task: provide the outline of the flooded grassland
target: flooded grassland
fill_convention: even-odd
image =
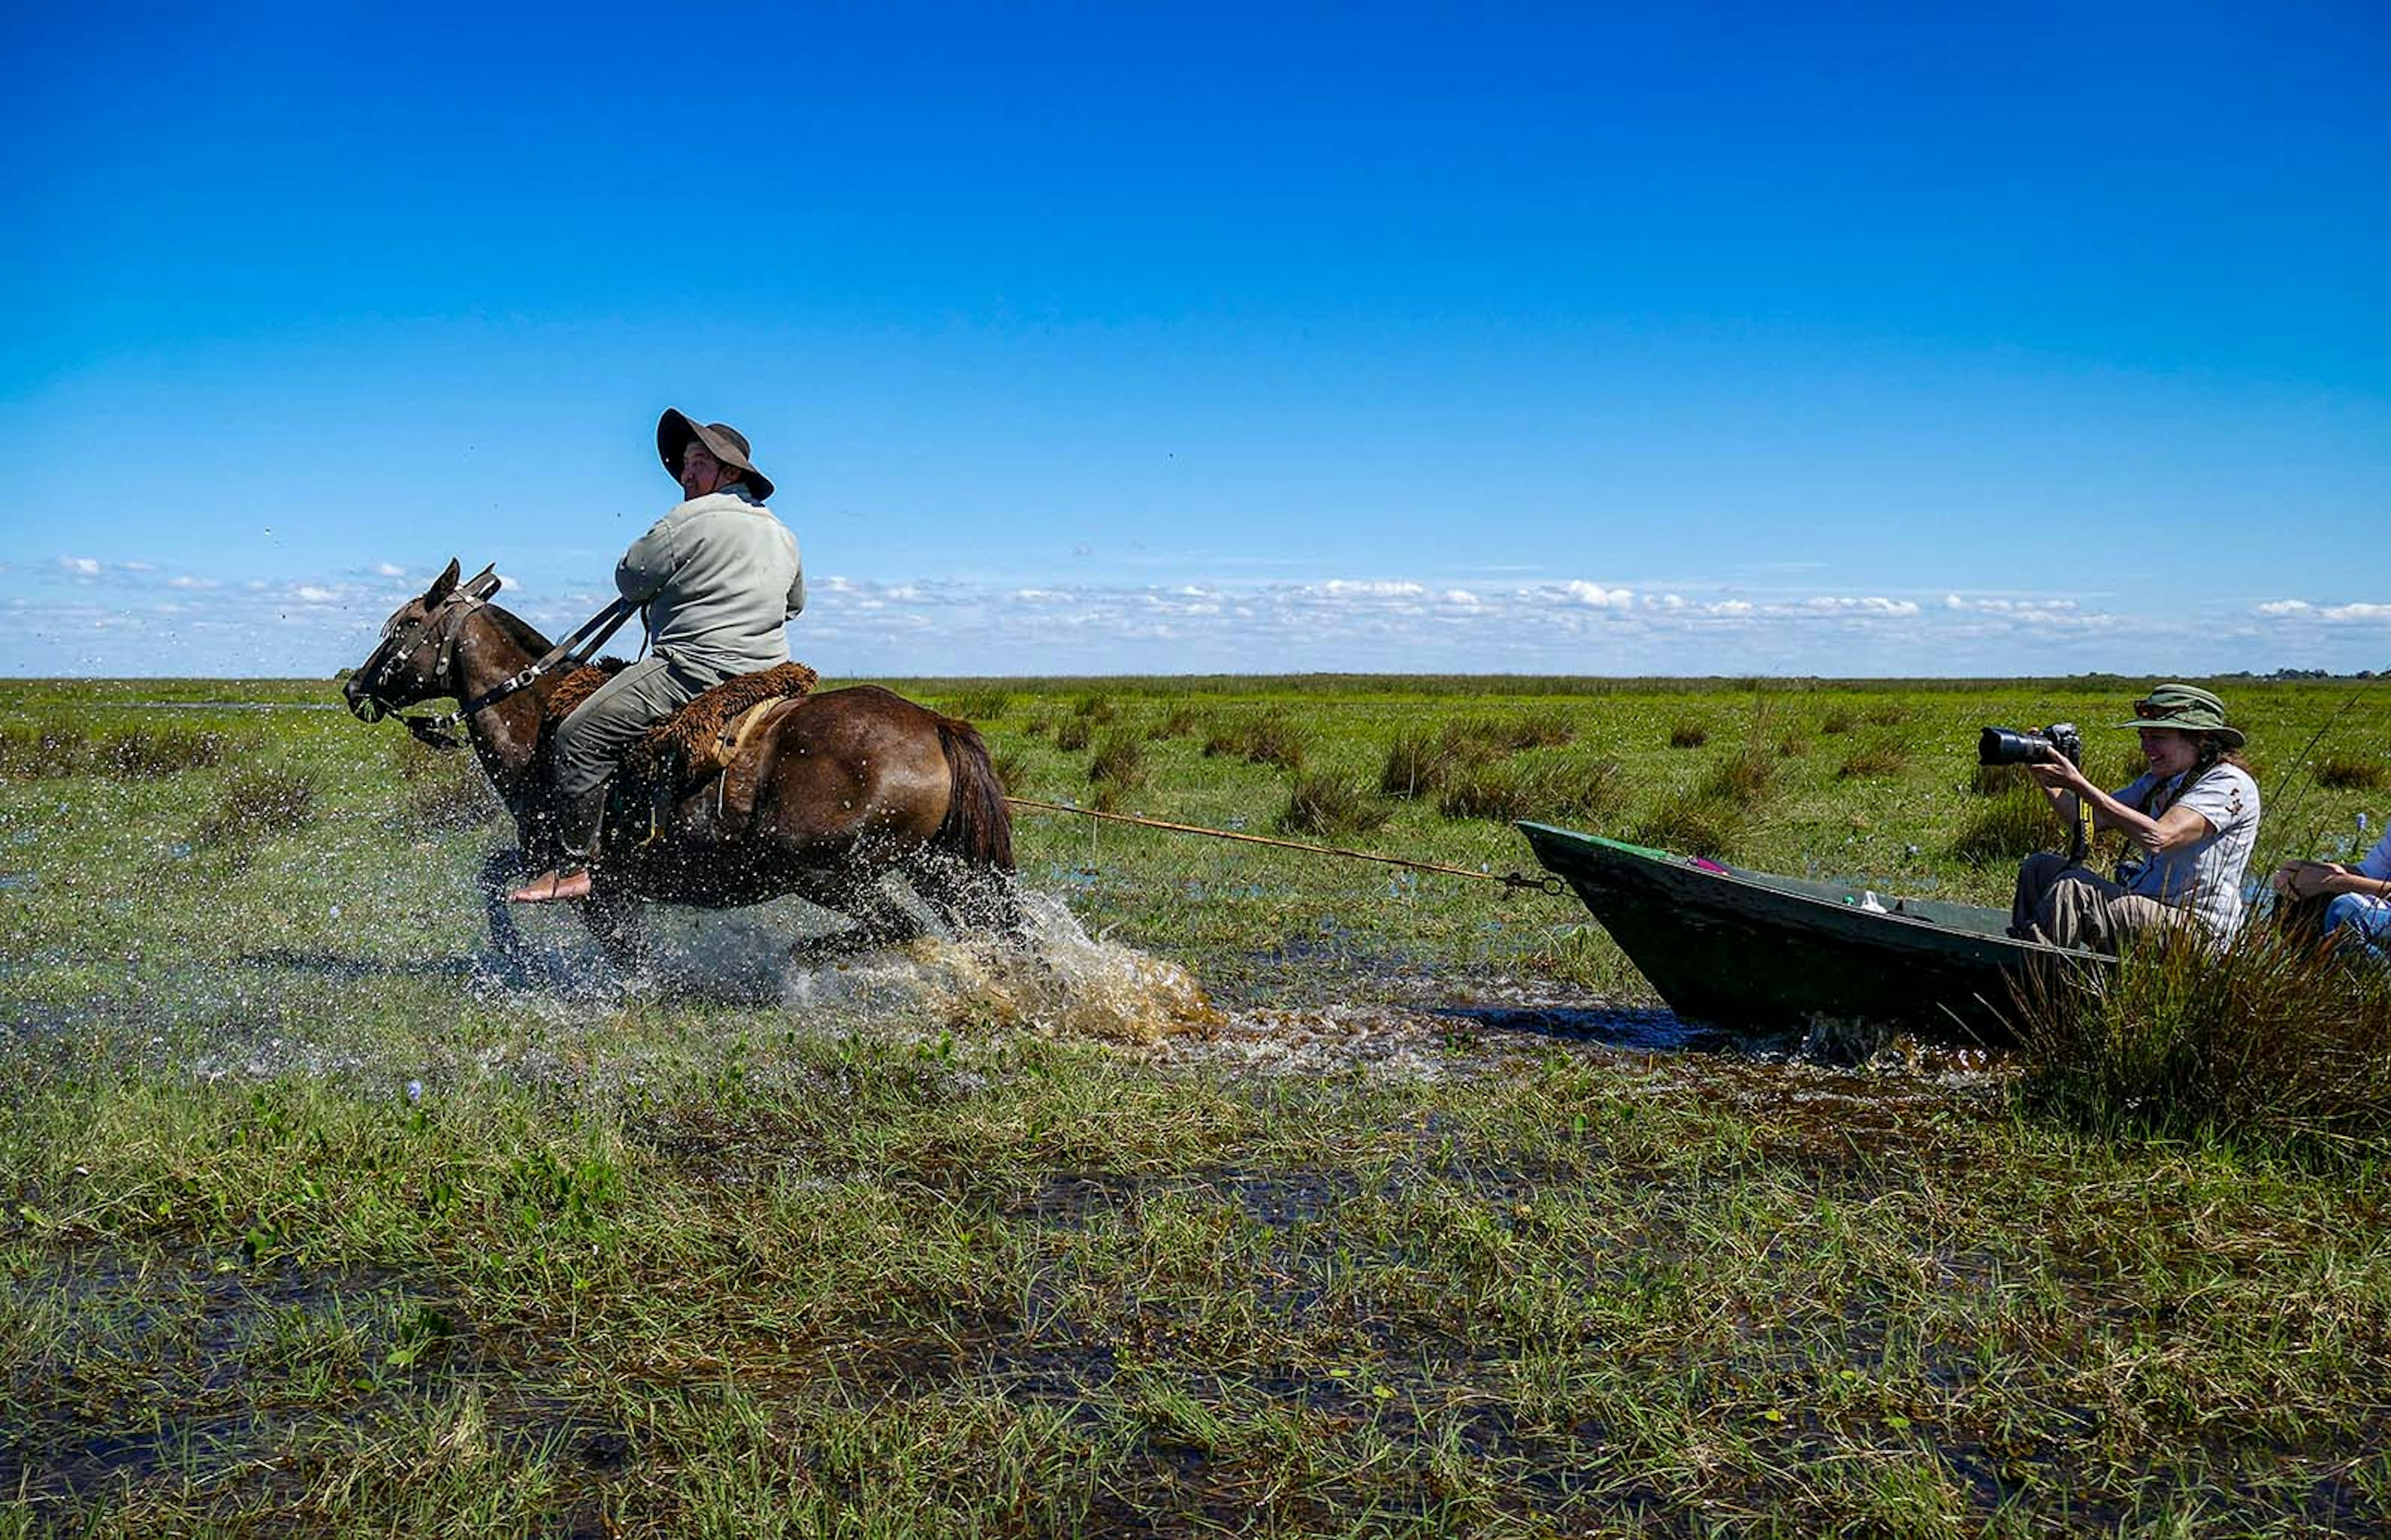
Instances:
[[[1899,1043],[1859,1056],[1725,1043],[1671,1019],[1570,899],[1040,814],[1017,828],[1035,944],[1018,952],[948,938],[834,964],[793,961],[787,943],[834,923],[799,905],[664,919],[656,976],[626,988],[567,919],[528,916],[519,960],[489,945],[472,878],[504,832],[460,768],[319,706],[328,688],[0,686],[0,1534],[2382,1534],[2391,1499],[2391,1186],[2379,1150],[2298,1164],[2255,1149],[2100,1138],[2023,1111],[2001,1058]],[[1829,689],[1125,682],[914,688],[980,722],[1022,794],[1504,871],[1527,863],[1514,813],[1717,851],[1752,866],[1990,903],[2006,895],[2005,788],[1971,775],[1976,727],[2106,721],[2132,687]],[[2335,719],[2349,687],[2228,685],[2260,757],[2286,766],[2320,726],[2351,769],[2327,786],[2282,776],[2267,853],[2336,853],[2391,809],[2366,709]],[[2092,733],[2096,773],[2122,770],[2128,736]]]

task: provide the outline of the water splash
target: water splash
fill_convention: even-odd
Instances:
[[[1149,1046],[1178,1037],[1209,1035],[1226,1020],[1191,973],[1182,966],[1105,939],[1091,937],[1058,899],[1025,892],[1021,901],[1026,943],[979,937],[925,937],[906,946],[829,967],[792,969],[782,1001],[794,1014],[845,1022],[910,1016],[950,1027],[967,1024],[1031,1031],[1049,1035]]]

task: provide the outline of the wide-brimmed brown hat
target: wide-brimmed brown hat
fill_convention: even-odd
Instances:
[[[741,477],[759,501],[768,500],[775,488],[773,482],[751,463],[748,439],[726,423],[698,424],[678,409],[668,408],[661,415],[656,431],[657,449],[667,473],[678,479],[682,452],[691,441],[702,443],[717,460],[741,471]]]
[[[2216,694],[2199,687],[2178,683],[2165,683],[2152,689],[2147,697],[2135,702],[2136,719],[2119,725],[2128,728],[2166,728],[2191,733],[2204,733],[2219,738],[2227,749],[2240,749],[2247,739],[2242,730],[2227,725],[2224,703]]]

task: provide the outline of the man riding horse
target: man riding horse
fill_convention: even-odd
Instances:
[[[657,453],[687,497],[629,547],[616,567],[615,583],[625,599],[643,605],[651,654],[616,674],[559,725],[552,762],[564,856],[559,865],[508,895],[519,904],[588,898],[610,787],[622,754],[652,727],[716,684],[789,661],[785,624],[804,608],[805,587],[797,540],[766,506],[774,484],[752,464],[748,439],[725,423],[700,425],[677,409],[666,409],[656,427]]]

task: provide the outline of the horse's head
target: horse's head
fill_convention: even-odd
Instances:
[[[454,693],[448,678],[457,632],[466,615],[502,585],[493,567],[459,583],[459,563],[453,558],[423,595],[400,606],[385,622],[376,648],[344,683],[343,694],[352,713],[368,723],[425,699]]]

